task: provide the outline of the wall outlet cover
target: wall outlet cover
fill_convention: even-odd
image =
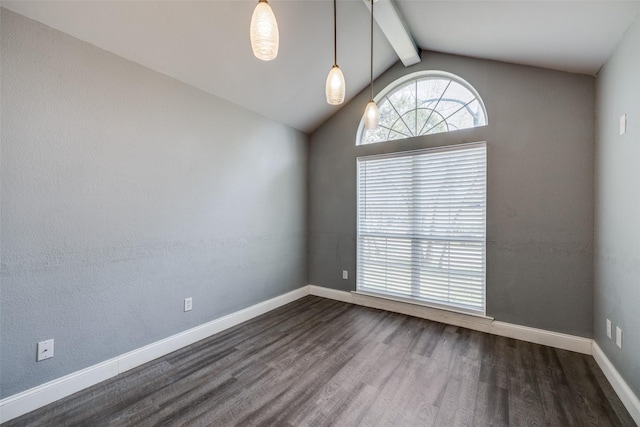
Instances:
[[[348,280],[348,272],[347,270],[343,270],[342,275],[342,279],[346,280],[347,278]]]
[[[621,350],[622,346],[622,332],[621,328],[617,326],[616,329],[616,344]]]
[[[37,362],[42,361],[54,357],[54,339],[44,341],[37,343]]]
[[[606,330],[607,336],[610,340],[612,336],[612,325],[610,319],[606,319]]]
[[[192,297],[190,297],[184,299],[184,310],[185,312],[193,310],[192,309]]]
[[[620,135],[624,135],[626,132],[626,114],[622,114],[619,121],[619,131]]]

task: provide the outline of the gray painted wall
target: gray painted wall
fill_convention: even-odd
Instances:
[[[355,290],[356,248],[356,158],[364,155],[483,140],[488,143],[487,314],[503,321],[587,337],[592,336],[593,312],[593,182],[594,162],[595,82],[593,77],[423,51],[423,61],[407,69],[397,63],[375,82],[375,91],[379,90],[406,73],[427,69],[442,70],[456,74],[471,83],[483,98],[488,111],[489,123],[486,127],[365,146],[354,146],[357,128],[369,95],[366,90],[311,135],[309,185],[310,246],[309,271],[311,284],[348,291]],[[342,269],[350,270],[349,280],[341,280]]]
[[[1,231],[1,398],[14,394],[307,284],[306,248],[308,136],[3,9],[1,19]],[[55,338],[55,358],[35,363],[37,341]],[[193,312],[183,313],[183,298],[193,296]]]
[[[640,396],[640,195],[638,188],[640,180],[640,56],[638,48],[640,44],[640,16],[626,34],[622,42],[597,77],[597,121],[596,166],[595,252],[594,339],[637,395]],[[625,135],[619,136],[619,118],[623,113],[627,114],[628,127]],[[615,325],[623,329],[623,346],[620,350],[615,344]],[[606,333],[606,318],[613,322],[613,340],[608,339]]]

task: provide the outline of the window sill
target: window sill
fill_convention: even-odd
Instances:
[[[468,328],[485,332],[489,332],[494,319],[488,316],[480,314],[458,311],[454,309],[433,306],[426,303],[359,291],[351,291],[352,302],[361,305],[400,313],[435,321]]]

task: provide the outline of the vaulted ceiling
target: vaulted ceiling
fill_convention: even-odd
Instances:
[[[250,0],[168,1],[19,1],[3,0],[2,6],[104,49],[305,132],[311,132],[340,108],[327,105],[324,96],[325,78],[333,62],[333,13],[331,0],[270,0],[280,28],[280,50],[277,58],[270,62],[259,61],[252,54],[249,39],[249,24],[256,1]],[[458,54],[594,75],[606,61],[625,32],[640,12],[640,0],[616,1],[552,1],[534,0],[471,1],[449,0],[439,1],[393,0],[396,8],[405,21],[411,35],[420,49]],[[338,0],[338,63],[346,76],[348,101],[367,86],[369,78],[369,10],[362,0]],[[375,29],[374,75],[379,75],[399,59],[380,29]]]

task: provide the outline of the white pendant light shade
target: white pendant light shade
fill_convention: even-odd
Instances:
[[[329,104],[334,105],[339,105],[343,103],[345,96],[345,89],[346,85],[344,76],[339,66],[333,65],[328,75],[326,82],[326,99]]]
[[[379,111],[377,106],[374,100],[373,83],[373,22],[374,18],[373,14],[374,8],[374,0],[371,0],[371,31],[370,36],[371,34],[370,42],[371,40],[370,71],[371,93],[371,100],[366,106],[364,114],[364,126],[366,130],[374,130],[378,127],[379,121]]]
[[[254,10],[251,21],[250,32],[251,43],[254,55],[260,60],[269,61],[275,59],[278,53],[279,43],[279,32],[275,16],[271,8],[266,0],[260,0]]]
[[[325,87],[326,100],[329,105],[339,105],[344,102],[346,85],[344,76],[340,68],[337,64],[337,1],[333,0],[334,36],[334,63],[328,74]]]
[[[364,116],[364,125],[365,129],[370,130],[374,130],[378,127],[379,119],[379,111],[376,104],[372,99],[367,105],[365,109]]]

